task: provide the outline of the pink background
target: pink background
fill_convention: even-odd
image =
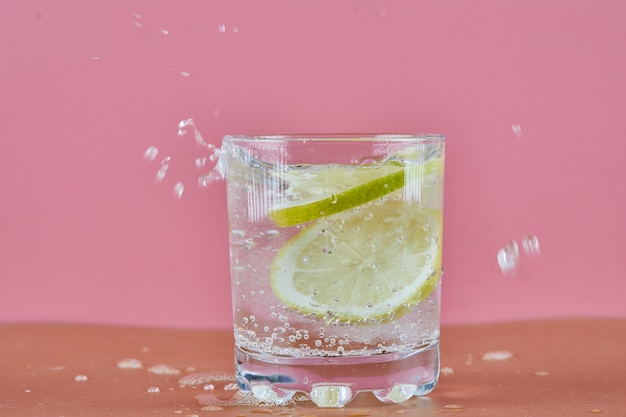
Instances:
[[[231,327],[224,183],[199,191],[194,159],[204,154],[188,137],[177,137],[177,122],[192,116],[208,142],[218,145],[226,133],[326,131],[411,131],[445,133],[447,140],[443,322],[454,323],[565,316],[626,316],[624,261],[626,226],[626,1],[301,1],[114,1],[30,1],[1,2],[0,16],[0,321],[61,321],[195,327]],[[541,257],[523,256],[517,273],[504,275],[495,258],[502,245],[529,234],[539,237]],[[172,156],[169,172],[161,184],[153,183],[161,157]],[[141,156],[150,145],[160,148],[158,160],[148,164]],[[187,186],[181,200],[174,197],[172,189],[179,180]]]

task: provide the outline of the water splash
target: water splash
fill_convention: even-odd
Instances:
[[[195,159],[196,169],[201,169],[205,168],[207,164],[207,160],[214,163],[213,167],[210,168],[208,172],[201,174],[198,178],[198,187],[205,188],[214,182],[223,179],[224,175],[222,168],[220,164],[221,149],[209,143],[204,140],[200,131],[191,117],[180,121],[178,125],[178,135],[181,137],[187,135],[189,130],[192,131],[194,140],[196,145],[209,151],[209,155]]]
[[[196,177],[199,188],[206,188],[212,183],[224,178],[224,169],[221,159],[221,149],[205,141],[200,131],[192,118],[180,120],[177,127],[177,133],[179,137],[184,137],[191,133],[195,145],[209,154],[194,158],[194,163],[197,170],[204,171]],[[172,161],[172,157],[168,155],[162,158],[159,164],[154,179],[155,183],[162,183],[167,175]],[[160,149],[155,146],[150,146],[143,152],[143,159],[149,163],[154,162],[160,153]],[[176,181],[173,187],[173,194],[175,198],[181,199],[185,188],[185,181]],[[184,76],[190,76],[184,71],[180,73]]]
[[[171,156],[165,156],[161,161],[159,169],[156,174],[155,177],[155,182],[162,182],[166,175],[169,168],[169,164],[171,160]]]

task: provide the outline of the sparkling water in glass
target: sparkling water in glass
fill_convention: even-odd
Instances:
[[[439,331],[443,208],[444,136],[438,135],[389,134],[363,135],[225,136],[220,163],[227,182],[231,269],[237,382],[242,389],[251,391],[258,400],[284,405],[298,392],[307,394],[319,407],[342,407],[359,392],[370,391],[381,401],[395,403],[432,391],[439,377]]]

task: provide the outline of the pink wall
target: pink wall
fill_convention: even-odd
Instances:
[[[198,191],[194,159],[203,153],[177,134],[178,121],[193,116],[208,142],[218,145],[226,133],[313,131],[430,131],[447,135],[444,323],[559,316],[626,316],[624,265],[626,194],[626,1],[395,1],[250,2],[230,1],[30,1],[1,2],[0,16],[0,321],[49,320],[173,326],[228,327],[230,319],[227,235],[224,184]],[[520,239],[528,233],[540,238],[541,257],[524,257],[516,274],[503,275],[497,266],[496,253],[509,239]],[[153,183],[158,163],[147,164],[141,157],[150,145],[173,157],[163,184]],[[175,199],[171,190],[178,180],[187,185],[182,200]]]

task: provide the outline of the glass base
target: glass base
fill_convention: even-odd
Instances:
[[[235,349],[237,382],[242,390],[251,391],[257,400],[280,405],[290,402],[296,392],[305,393],[317,406],[335,408],[342,407],[352,400],[359,392],[372,392],[382,403],[400,403],[413,397],[427,394],[435,388],[439,375],[439,342],[434,343],[421,349],[411,351],[359,357],[332,357],[308,358],[280,357],[248,352],[239,348]]]

